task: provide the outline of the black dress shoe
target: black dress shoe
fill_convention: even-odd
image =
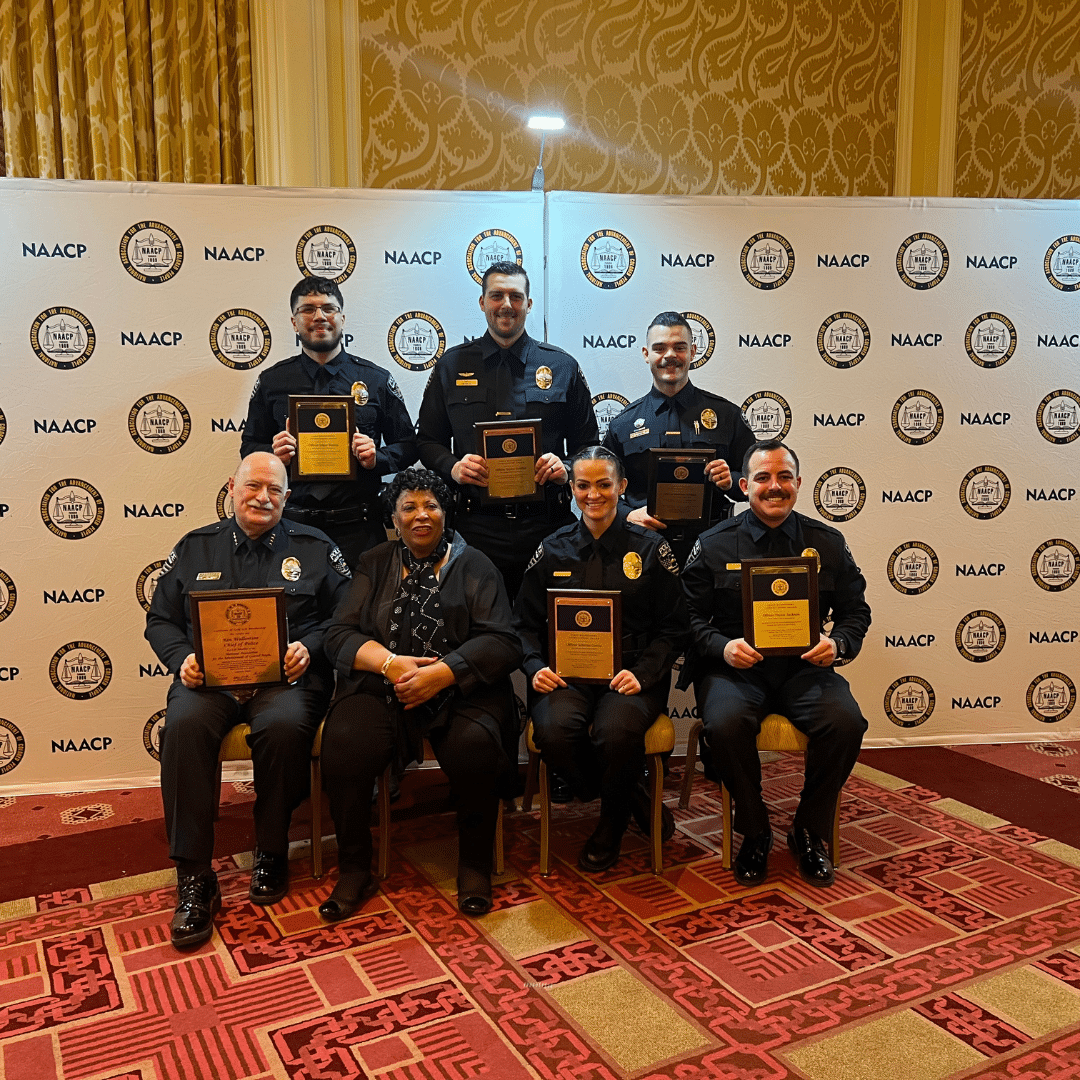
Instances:
[[[549,768],[549,797],[551,802],[559,804],[567,804],[573,801],[574,795],[570,784],[564,776]]]
[[[834,884],[834,871],[824,842],[805,828],[794,828],[787,834],[787,843],[797,862],[800,875],[806,882],[817,887],[826,887]]]
[[[758,884],[766,879],[768,870],[768,856],[773,844],[772,830],[745,837],[733,865],[733,873],[739,884],[748,885]]]
[[[639,784],[632,793],[631,807],[634,819],[640,830],[647,836],[651,836],[651,797],[643,785]],[[674,834],[676,825],[673,815],[666,805],[662,805],[661,841],[668,842]]]
[[[471,917],[478,917],[487,914],[493,906],[491,879],[490,874],[472,867],[460,866],[457,879],[458,905],[460,912]]]
[[[208,940],[213,933],[213,917],[221,908],[221,896],[216,874],[211,870],[199,874],[180,876],[177,883],[177,903],[171,923],[171,944],[178,949],[192,948]]]
[[[601,817],[596,828],[579,853],[578,862],[579,867],[589,873],[601,872],[611,867],[619,858],[622,838],[625,831],[625,823],[621,824],[609,818]]]
[[[287,894],[289,887],[289,867],[287,854],[277,855],[264,852],[257,852],[249,889],[249,898],[252,902],[262,905],[268,905],[278,902]]]
[[[329,897],[319,906],[318,913],[325,922],[336,922],[346,919],[356,912],[377,889],[377,884],[373,879],[369,870],[362,872],[343,872],[339,874],[339,879]]]

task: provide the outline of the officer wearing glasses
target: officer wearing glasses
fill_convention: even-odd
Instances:
[[[417,455],[413,426],[399,388],[390,374],[379,365],[344,352],[342,339],[346,322],[343,297],[337,285],[329,279],[314,276],[300,279],[290,295],[291,322],[301,343],[301,352],[270,367],[257,380],[250,402],[241,445],[242,457],[259,450],[274,453],[287,468],[296,452],[296,434],[287,429],[289,395],[348,395],[354,399],[356,425],[350,449],[360,463],[354,481],[294,481],[284,516],[325,532],[337,544],[349,566],[354,566],[361,553],[386,539],[378,497],[382,475],[395,474],[415,462]]]

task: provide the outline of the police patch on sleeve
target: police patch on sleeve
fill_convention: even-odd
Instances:
[[[544,551],[543,543],[541,542],[531,560],[526,568],[526,570],[530,569],[539,562],[542,557],[543,557]]]
[[[388,375],[388,390],[396,396],[404,403],[403,395],[392,375]]]
[[[679,566],[678,561],[668,542],[662,539],[658,551],[658,557],[662,566],[671,573],[677,575],[679,572]]]
[[[700,540],[695,540],[694,545],[687,559],[684,569],[688,568],[700,555],[701,551],[701,547]]]
[[[168,574],[174,566],[178,558],[176,550],[173,549],[165,561],[158,576],[158,580]]]
[[[256,380],[251,393],[250,399],[254,399],[259,390],[261,377],[258,377]]]
[[[591,392],[588,385],[587,380],[579,364],[577,370],[578,379],[579,379],[582,385],[591,398]]]
[[[344,578],[351,579],[351,572],[338,546],[334,546],[329,555],[329,562],[338,573]]]

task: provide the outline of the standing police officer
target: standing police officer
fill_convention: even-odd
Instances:
[[[484,273],[479,304],[489,326],[483,337],[448,350],[433,370],[423,395],[417,429],[420,460],[426,467],[459,485],[458,509],[454,525],[469,543],[483,551],[502,573],[510,600],[516,596],[526,565],[541,539],[572,520],[564,459],[599,440],[588,384],[574,358],[557,347],[531,338],[524,327],[531,305],[528,274],[515,263],[495,262]],[[480,502],[480,489],[488,484],[487,460],[477,454],[476,421],[537,419],[542,420],[542,455],[536,460],[535,481],[544,488],[544,502],[485,505]]]
[[[628,482],[625,500],[632,508],[629,521],[662,532],[682,566],[699,534],[731,513],[731,500],[745,500],[739,486],[740,468],[745,452],[755,444],[755,437],[735,403],[694,386],[688,377],[696,352],[690,325],[680,313],[668,310],[657,315],[647,329],[646,344],[641,350],[654,380],[649,392],[626,407],[611,423],[602,445],[624,461]],[[649,448],[680,448],[684,447],[711,449],[715,456],[706,464],[706,477],[717,488],[712,492],[710,516],[704,521],[668,524],[647,512]]]
[[[257,451],[272,451],[287,467],[296,453],[296,434],[287,430],[289,395],[346,395],[354,398],[357,430],[353,435],[351,448],[360,465],[355,481],[297,481],[285,516],[325,532],[337,543],[350,567],[362,552],[386,540],[378,496],[382,475],[399,472],[417,459],[413,426],[399,389],[389,372],[368,360],[347,354],[342,347],[345,318],[343,296],[334,281],[319,277],[305,277],[293,288],[290,299],[293,326],[301,342],[302,352],[272,366],[258,378],[253,391],[241,443],[241,456]]]

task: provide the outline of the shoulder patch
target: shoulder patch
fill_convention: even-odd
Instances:
[[[678,561],[667,540],[661,540],[658,550],[658,557],[662,566],[671,573],[677,575],[679,572],[679,566]]]
[[[176,563],[178,557],[176,549],[173,549],[165,561],[159,575],[159,579],[169,573]]]
[[[687,559],[684,569],[688,568],[693,563],[700,557],[702,548],[701,547],[700,538],[694,541],[695,543]]]
[[[531,560],[526,568],[528,570],[538,563],[543,556],[544,550],[543,542],[541,542],[538,547]]]
[[[258,392],[260,387],[261,376],[256,378],[252,391],[250,398],[253,399]]]
[[[344,578],[351,579],[352,575],[348,566],[339,547],[335,545],[329,553],[329,561],[332,567]]]
[[[392,375],[388,373],[387,378],[387,383],[388,389],[404,403],[403,395],[395,380]]]
[[[579,363],[577,366],[577,377],[591,399],[591,394],[587,380]]]

